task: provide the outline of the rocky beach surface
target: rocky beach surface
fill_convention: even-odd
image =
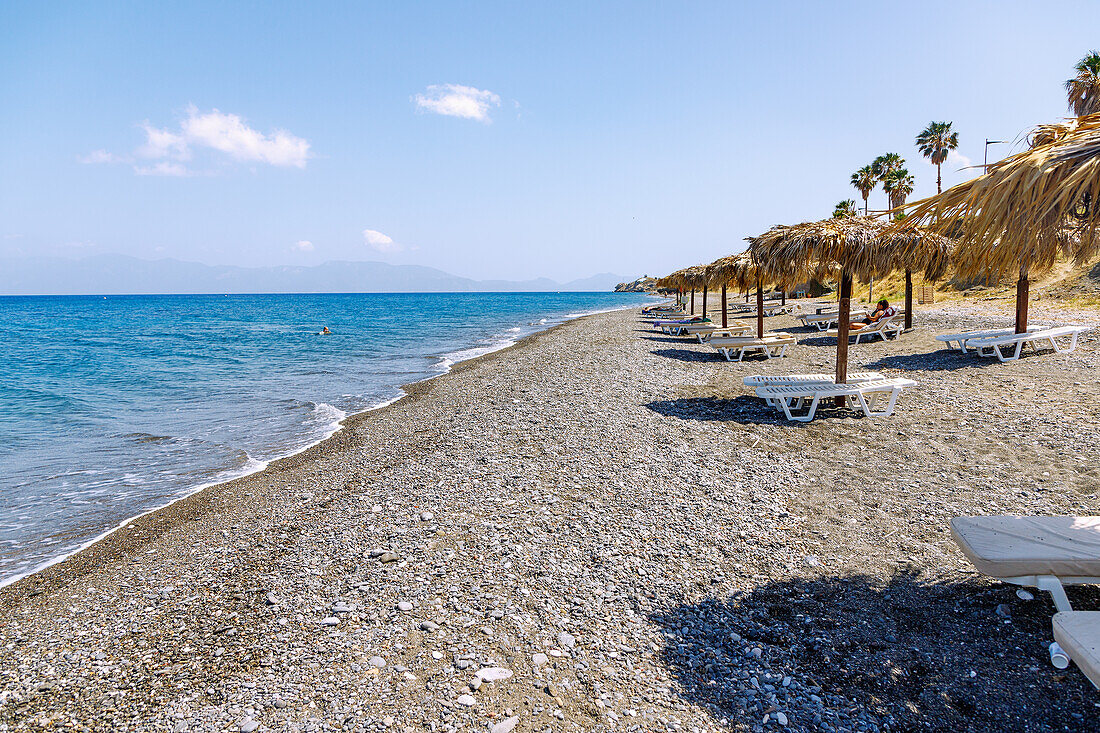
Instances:
[[[1041,354],[1005,364],[941,349],[936,332],[1009,323],[1011,308],[996,302],[918,311],[916,329],[895,341],[851,346],[851,366],[915,379],[890,419],[826,411],[810,424],[789,424],[741,385],[744,375],[832,371],[836,340],[802,328],[788,315],[768,319],[768,328],[793,331],[801,342],[785,358],[727,363],[709,346],[655,333],[630,310],[581,318],[409,388],[407,399],[349,420],[333,438],[260,473],[209,489],[135,521],[77,556],[0,590],[0,730],[225,731],[911,731],[1084,731],[1100,729],[1100,695],[1076,669],[1056,670],[1047,659],[1053,606],[1047,596],[976,575],[949,537],[952,516],[995,513],[1096,514],[1100,472],[1099,330],[1087,334],[1074,354]],[[1100,325],[1096,312],[1049,312],[1036,303],[1032,318]],[[1075,608],[1100,609],[1095,588],[1070,588]]]

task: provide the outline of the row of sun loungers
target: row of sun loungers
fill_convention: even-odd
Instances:
[[[1070,661],[1100,690],[1100,611],[1073,610],[1064,586],[1082,584],[1100,584],[1100,517],[983,516],[955,518],[951,523],[952,537],[977,571],[1011,584],[1035,588],[1050,594],[1056,611],[1052,620],[1051,661],[1058,667],[1067,667]],[[759,375],[744,377],[744,384],[791,421],[810,422],[822,401],[841,396],[847,406],[860,409],[866,417],[891,416],[900,392],[917,384],[912,380],[888,377],[878,372],[858,372],[847,375],[847,384],[835,384],[831,374]],[[1071,326],[1053,328],[1036,326],[1019,335],[1009,329],[974,331],[936,336],[950,348],[1009,361],[1018,359],[1024,346],[1048,346],[1058,353],[1073,351],[1085,327]],[[794,339],[789,333],[768,333],[762,340],[747,334],[733,334],[707,323],[684,326],[686,332],[720,351],[726,359],[740,361],[748,351],[759,350],[770,358],[784,355]],[[887,335],[901,333],[893,317],[854,332],[852,336]],[[839,314],[827,313],[801,316],[802,323],[826,330]]]

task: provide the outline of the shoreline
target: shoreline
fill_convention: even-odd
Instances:
[[[37,586],[42,585],[55,589],[99,568],[102,562],[93,562],[87,568],[79,556],[131,527],[143,532],[140,543],[123,542],[121,537],[116,548],[102,547],[95,557],[114,551],[133,551],[150,542],[178,522],[195,519],[203,510],[193,507],[172,520],[153,535],[148,534],[161,519],[158,515],[195,498],[196,504],[209,505],[196,498],[207,492],[230,487],[238,482],[262,476],[270,470],[283,468],[280,464],[317,449],[323,450],[325,445],[344,431],[367,419],[411,398],[421,399],[431,391],[420,386],[477,364],[489,361],[498,354],[533,343],[535,338],[581,319],[607,313],[636,309],[643,306],[626,306],[580,314],[572,317],[564,316],[561,322],[546,326],[518,339],[492,347],[486,352],[453,362],[444,355],[438,356],[443,371],[397,387],[401,393],[378,405],[345,416],[327,436],[283,456],[267,461],[262,467],[228,479],[201,485],[166,503],[128,518],[78,547],[26,573],[0,582],[0,611],[12,608],[24,600],[38,596],[48,589]],[[65,567],[71,560],[81,568],[72,573]],[[132,526],[144,519],[149,520],[139,527]],[[24,582],[33,587],[23,589]]]

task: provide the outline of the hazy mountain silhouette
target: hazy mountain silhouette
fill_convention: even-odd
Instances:
[[[414,265],[393,265],[381,262],[333,261],[314,266],[239,267],[231,266],[211,266],[172,259],[146,260],[120,255],[101,255],[78,260],[42,257],[0,259],[0,295],[65,294],[161,294],[218,293],[346,292],[609,291],[626,278],[618,275],[602,274],[561,284],[545,278],[522,281],[488,280],[481,281],[456,276],[434,268]]]

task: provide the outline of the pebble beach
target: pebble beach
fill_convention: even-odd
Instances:
[[[408,387],[405,399],[347,420],[336,435],[257,474],[213,487],[138,519],[67,560],[0,590],[0,731],[60,729],[119,731],[728,731],[1087,731],[1100,729],[1100,697],[1080,672],[1049,665],[1051,600],[977,575],[950,538],[951,517],[991,513],[1096,514],[1100,472],[1100,312],[1035,303],[1031,320],[1091,324],[1075,353],[1030,355],[1006,364],[942,349],[934,334],[967,328],[1010,325],[1011,307],[1002,302],[934,305],[916,312],[915,329],[896,340],[851,346],[850,368],[915,379],[890,418],[826,411],[809,424],[788,423],[741,384],[745,375],[832,372],[836,342],[784,315],[767,319],[767,329],[796,333],[799,343],[782,359],[725,362],[709,345],[659,334],[632,309],[582,317]],[[1069,588],[1074,607],[1100,609],[1096,588]]]

